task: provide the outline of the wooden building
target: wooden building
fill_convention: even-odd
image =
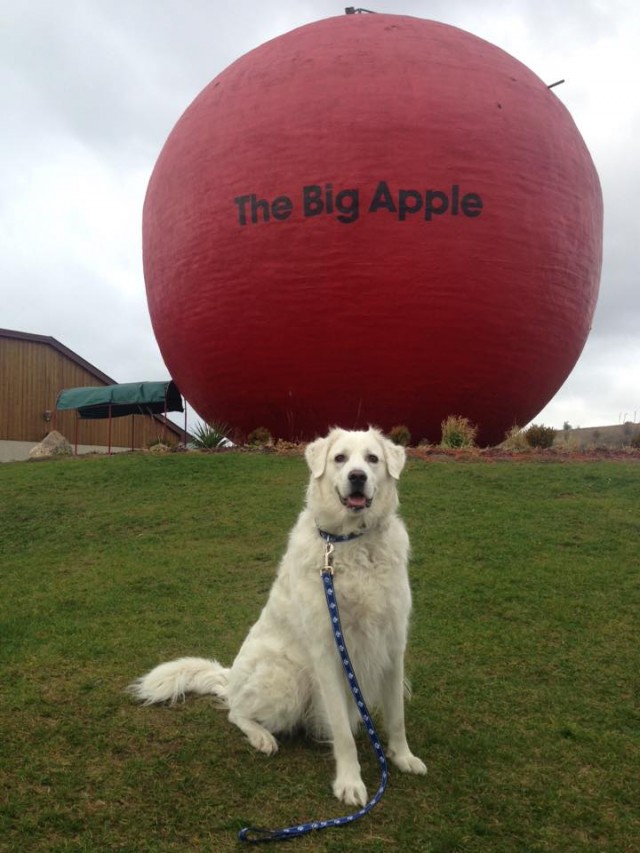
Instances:
[[[53,429],[63,434],[73,446],[78,440],[78,452],[107,451],[110,436],[113,450],[121,450],[146,447],[158,439],[175,445],[185,440],[185,431],[162,415],[131,415],[114,419],[110,425],[106,420],[79,420],[76,411],[55,411],[56,401],[60,391],[73,387],[115,385],[115,381],[52,337],[0,329],[0,461],[28,458],[28,451]]]

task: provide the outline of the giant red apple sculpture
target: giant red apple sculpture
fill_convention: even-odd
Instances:
[[[414,439],[439,440],[441,420],[449,415],[465,416],[479,425],[481,443],[500,442],[509,426],[529,422],[552,397],[573,368],[585,342],[596,302],[601,264],[602,202],[598,178],[586,147],[567,110],[545,83],[515,59],[489,43],[451,26],[404,16],[373,14],[331,18],[295,30],[265,44],[236,61],[209,84],[180,118],[161,152],[150,181],[144,208],[144,267],[152,324],[168,370],[202,418],[227,422],[244,433],[262,425],[284,439],[310,438],[334,423],[346,427],[407,425]]]

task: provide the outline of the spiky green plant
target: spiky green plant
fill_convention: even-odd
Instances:
[[[198,449],[211,449],[226,446],[230,443],[228,437],[231,432],[231,428],[227,424],[220,422],[202,422],[197,425],[193,431],[192,446]]]

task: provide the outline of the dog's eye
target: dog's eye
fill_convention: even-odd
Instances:
[[[377,455],[373,454],[369,454],[367,457],[367,461],[372,464],[375,464],[379,462],[379,459]]]
[[[334,457],[334,461],[339,464],[345,463],[346,459],[346,458],[345,454],[340,453],[342,454],[338,454]]]

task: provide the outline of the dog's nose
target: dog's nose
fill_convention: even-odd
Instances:
[[[354,489],[362,488],[366,482],[367,478],[367,474],[363,470],[359,469],[353,469],[348,476],[349,481]]]

